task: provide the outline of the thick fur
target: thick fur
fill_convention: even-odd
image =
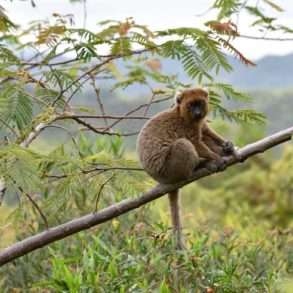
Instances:
[[[196,89],[186,90],[178,97],[176,105],[172,108],[159,113],[149,120],[142,129],[139,135],[137,143],[137,150],[141,164],[147,173],[157,181],[161,183],[175,183],[181,181],[190,177],[198,165],[204,160],[217,163],[217,166],[223,165],[222,155],[230,153],[229,148],[234,148],[220,136],[208,127],[205,118],[208,112],[208,95],[206,91],[197,87]],[[173,223],[173,227],[177,232],[181,227],[180,215],[179,213],[178,190],[169,195]],[[191,110],[191,105],[195,102],[201,103],[201,112],[196,120],[192,115]],[[181,236],[176,237],[181,242]],[[177,246],[181,246],[180,242]]]
[[[224,148],[227,143],[223,138],[210,129],[205,120],[208,109],[207,108],[203,118],[198,121],[193,121],[189,114],[187,104],[193,101],[204,100],[208,106],[207,94],[204,90],[198,89],[184,91],[181,96],[181,100],[175,107],[159,113],[146,123],[139,135],[137,143],[137,150],[141,164],[148,174],[160,183],[174,183],[189,178],[198,164],[201,162],[200,158],[222,162],[222,157],[224,154]]]

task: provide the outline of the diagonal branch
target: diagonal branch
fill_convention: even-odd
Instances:
[[[140,207],[164,195],[169,192],[182,187],[196,180],[213,174],[213,172],[205,168],[202,168],[195,172],[191,179],[178,183],[166,185],[160,184],[149,191],[133,199],[127,199],[103,209],[96,213],[92,213],[72,220],[68,222],[27,238],[6,248],[0,252],[0,266],[5,264],[26,254],[68,236],[90,228],[96,225],[103,223],[130,211]],[[239,158],[229,157],[228,162],[228,166],[244,161],[250,157],[263,152],[273,147],[290,140],[293,134],[293,127],[290,127],[242,148],[238,152]]]

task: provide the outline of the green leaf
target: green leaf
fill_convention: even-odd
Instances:
[[[166,283],[165,278],[160,285],[159,292],[162,293],[171,293],[170,289],[169,288]]]
[[[130,53],[131,49],[131,44],[128,38],[119,38],[119,39],[115,41],[111,48],[111,54],[116,55],[128,55]]]
[[[33,104],[31,99],[29,95],[20,87],[13,85],[7,85],[0,93],[0,115],[2,119],[6,121],[9,125],[11,123],[15,123],[17,127],[20,131],[25,129],[29,125],[30,125],[32,121],[33,109]],[[0,124],[2,127],[1,123]]]
[[[224,18],[228,18],[233,14],[237,12],[241,6],[241,2],[238,0],[216,0],[213,5],[213,7],[219,10],[218,14],[217,19],[220,20]]]
[[[220,51],[221,45],[217,40],[212,39],[209,34],[199,29],[194,28],[182,27],[183,28],[172,29],[157,32],[158,36],[169,36],[173,35],[178,37],[182,37],[184,39],[166,42],[161,45],[162,55],[166,57],[176,58],[182,62],[187,73],[193,78],[198,77],[199,81],[204,77],[213,80],[209,72],[215,70],[217,74],[222,67],[224,70],[229,71],[233,68],[228,62],[225,55]],[[194,45],[186,44],[188,39],[192,41]]]
[[[279,12],[283,12],[284,10],[282,7],[270,0],[263,0],[264,2],[268,4],[268,5],[274,9]]]
[[[234,100],[246,102],[250,102],[252,99],[249,95],[243,92],[238,91],[235,89],[234,89],[232,85],[223,83],[208,83],[210,84],[205,84],[210,90],[215,91],[220,91],[220,93],[224,94],[224,95],[228,100],[232,99]]]
[[[251,15],[261,18],[252,24],[253,25],[254,25],[258,24],[262,22],[267,24],[271,24],[277,18],[271,17],[269,17],[265,15],[256,7],[250,6],[246,6],[245,8]]]
[[[9,49],[5,47],[0,45],[0,60],[3,62],[18,64],[20,63],[20,61],[16,55]]]

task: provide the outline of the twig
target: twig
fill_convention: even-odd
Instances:
[[[48,175],[47,178],[60,179],[61,179],[73,176],[84,174],[89,174],[94,172],[98,172],[117,171],[144,171],[144,169],[140,168],[122,167],[107,167],[103,168],[101,167],[98,167],[87,170],[82,170],[78,173],[74,173],[58,175]]]
[[[100,130],[87,122],[77,117],[72,117],[73,120],[82,125],[86,127],[86,129],[94,132],[98,134],[114,136],[124,136],[124,137],[137,135],[139,131],[127,133],[112,132],[110,131]]]
[[[54,66],[65,65],[74,62],[80,61],[80,59],[74,58],[70,59],[69,59],[62,61],[49,63],[39,62],[22,62],[21,65],[24,66],[29,66],[33,67],[42,66]],[[31,69],[30,67],[29,69]]]
[[[133,109],[128,112],[123,116],[119,119],[106,128],[104,131],[106,131],[113,128],[116,125],[124,119],[130,115],[140,110],[145,107],[148,107],[149,105],[158,103],[167,101],[174,98],[172,97],[174,96],[168,96],[168,97],[157,100],[154,100],[150,103],[140,105],[137,107]]]
[[[98,204],[100,199],[101,194],[105,186],[108,182],[112,180],[115,175],[114,173],[113,175],[106,180],[106,181],[101,184],[98,194],[96,198],[95,205],[95,210],[94,212],[96,213],[98,208]]]
[[[268,37],[254,36],[239,34],[241,35],[239,35],[235,37],[250,39],[256,40],[273,41],[293,41],[293,38],[280,38]]]
[[[96,171],[113,171],[117,170],[122,171],[143,171],[145,170],[141,168],[123,167],[110,167],[106,168],[96,167],[96,168],[88,170],[85,170],[84,172],[85,174],[90,173]]]
[[[96,94],[96,96],[97,102],[100,108],[100,110],[103,116],[104,116],[104,120],[105,126],[108,126],[108,123],[106,118],[105,117],[106,116],[103,103],[102,102],[100,96],[100,90],[101,89],[97,88],[96,83],[95,76],[91,75],[92,85]]]
[[[86,115],[78,114],[74,114],[72,115],[66,115],[58,117],[56,120],[60,120],[77,118],[88,119],[100,119],[119,120],[147,120],[151,119],[149,117],[141,116],[129,116],[125,117],[125,116],[99,115]]]
[[[118,132],[108,131],[100,130],[98,127],[95,132],[99,134],[113,136],[126,137],[135,136],[139,134],[139,131],[129,132],[122,133]],[[79,130],[81,131],[91,131],[91,129],[85,128],[81,129]]]
[[[27,69],[31,69],[37,66],[55,66],[64,65],[75,62],[82,62],[83,60],[76,57],[74,58],[61,61],[49,63],[43,61],[39,62],[23,62],[19,65],[24,66],[31,66]],[[114,54],[101,55],[97,55],[96,57],[97,59],[102,58],[109,58],[111,57],[116,59],[121,58],[128,57],[133,55],[137,55],[157,49],[157,47],[152,47],[154,48],[149,48],[145,49],[137,50],[132,51],[126,54],[120,54],[112,55]],[[73,51],[73,49],[62,52],[51,58],[54,59],[63,55],[71,51]]]
[[[49,228],[48,222],[46,217],[39,206],[38,205],[35,201],[31,196],[29,193],[25,192],[21,186],[19,186],[13,178],[10,178],[16,187],[21,193],[25,195],[35,208],[43,220],[45,225],[46,229],[50,229]]]
[[[83,85],[87,83],[89,79],[89,77],[85,79],[81,82],[80,82],[79,86],[77,86],[66,100],[66,104],[69,105],[69,104],[73,98],[76,94],[76,93],[80,91],[80,90],[83,86]]]
[[[59,94],[55,100],[53,101],[52,106],[54,107],[58,101],[62,98],[63,94],[60,93],[65,93],[62,91],[64,91],[62,82],[60,78],[56,72],[56,70],[50,65],[49,67],[51,71],[56,79],[59,87]]]
[[[255,66],[257,65],[248,59],[237,49],[227,40],[219,36],[216,37],[216,38],[223,46],[225,48],[231,51],[235,56],[239,58],[241,62],[245,64],[246,66],[250,65],[251,66]]]
[[[155,97],[155,93],[153,92],[151,97],[148,103],[148,104],[145,108],[144,114],[142,115],[146,116],[148,112],[152,102],[153,102],[153,101]]]
[[[52,121],[48,123],[41,123],[39,124],[35,127],[33,129],[28,135],[20,144],[20,146],[24,147],[28,147],[37,136],[46,128],[48,124],[55,120],[56,119],[52,119]]]
[[[0,117],[0,122],[13,133],[16,137],[17,139],[18,135],[15,129],[10,126],[6,121],[1,118]]]
[[[60,99],[64,94],[66,92],[74,85],[77,83],[78,83],[85,77],[91,74],[106,64],[112,61],[116,57],[109,57],[104,61],[95,65],[91,68],[89,69],[78,77],[73,81],[65,88],[61,91],[60,91],[58,96],[57,96],[56,100]]]
[[[196,180],[213,174],[214,172],[204,168],[202,168],[195,172],[192,178],[182,182],[167,185],[159,184],[154,188],[138,197],[124,200],[116,204],[114,204],[96,213],[92,213],[72,220],[68,222],[27,238],[8,247],[0,252],[0,265],[3,265],[28,253],[71,235],[108,221],[112,219],[144,205],[149,202],[161,197],[167,193],[180,188]],[[229,157],[228,162],[228,166],[230,166],[245,160],[256,154],[264,152],[269,149],[286,141],[290,140],[293,134],[293,127],[291,127],[260,140],[239,150],[239,158],[233,157]]]
[[[124,54],[118,54],[100,55],[96,57],[101,58],[107,58],[104,61],[95,65],[91,68],[82,74],[77,78],[70,84],[61,92],[60,91],[60,95],[62,95],[68,90],[75,84],[85,77],[90,75],[92,74],[98,69],[107,64],[113,60],[130,56],[137,55],[156,49],[156,47],[152,48],[144,49],[128,52],[130,53]]]

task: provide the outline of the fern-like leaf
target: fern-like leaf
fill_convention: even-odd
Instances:
[[[20,131],[24,130],[27,126],[31,124],[32,120],[33,106],[30,96],[21,88],[17,87],[13,85],[8,85],[1,91],[0,96],[0,115],[2,119],[6,121],[9,125],[11,123],[17,126]]]

